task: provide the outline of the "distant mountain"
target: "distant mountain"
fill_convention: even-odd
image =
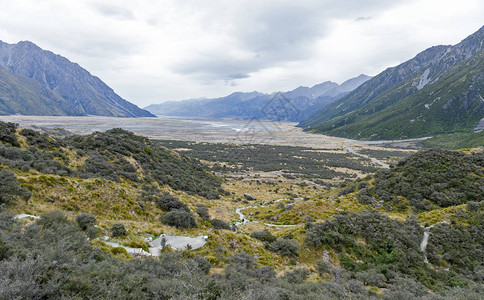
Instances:
[[[25,41],[14,44],[8,44],[0,41],[1,92],[0,97],[0,114],[53,115],[96,115],[120,117],[152,117],[152,114],[121,98],[112,89],[99,79],[78,65],[59,55],[43,50],[31,42]]]
[[[308,131],[358,139],[397,139],[418,137],[445,133],[473,131],[484,117],[484,26],[475,33],[454,46],[434,46],[420,53],[415,57],[397,66],[388,69],[366,82],[344,97],[332,103],[306,121],[301,122],[300,126],[305,127]]]
[[[160,115],[192,117],[217,118],[248,119],[252,118],[267,119],[275,119],[289,121],[300,121],[306,119],[316,111],[324,107],[333,101],[342,97],[371,77],[365,75],[361,75],[344,82],[340,86],[336,83],[329,81],[310,87],[299,87],[291,91],[280,93],[267,94],[256,92],[245,93],[237,92],[225,97],[208,99],[196,99],[180,101],[173,101],[150,105],[144,108],[155,114]]]

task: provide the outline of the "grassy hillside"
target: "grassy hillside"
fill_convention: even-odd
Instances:
[[[420,143],[425,147],[432,148],[441,148],[445,149],[454,150],[465,148],[471,148],[484,147],[484,131],[479,132],[458,133],[436,136],[430,139],[425,140]]]
[[[428,84],[422,89],[407,95],[409,90],[416,89],[413,85],[413,81],[405,81],[381,94],[364,106],[339,117],[311,125],[310,131],[358,139],[402,139],[457,132],[470,132],[481,119],[484,112],[484,105],[482,101],[484,87],[483,83],[484,69],[484,51],[481,51],[472,57],[462,62],[446,72],[436,82]]]
[[[0,202],[0,233],[0,298],[78,298],[245,299],[440,299],[478,299],[484,290],[482,280],[484,255],[483,226],[483,152],[479,150],[463,152],[431,150],[410,155],[402,150],[368,150],[365,154],[380,157],[407,156],[388,171],[383,170],[371,175],[367,159],[336,152],[308,148],[214,144],[165,141],[155,142],[120,129],[83,136],[55,138],[34,131],[16,128],[15,124],[0,122]],[[186,236],[208,236],[208,242],[200,249],[175,252],[168,248],[157,258],[132,258],[123,247],[110,246],[97,238],[105,235],[123,246],[148,249],[149,239],[162,233]],[[42,217],[36,221],[14,220],[12,215],[24,213]],[[241,209],[248,222],[233,231],[230,225],[241,220],[235,209]],[[420,245],[425,231],[429,232],[428,246],[422,252]],[[337,172],[337,179],[331,181],[324,176],[333,171]],[[181,155],[159,145],[167,145],[185,154]],[[203,163],[189,156],[199,157]]]

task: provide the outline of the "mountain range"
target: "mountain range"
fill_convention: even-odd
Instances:
[[[357,139],[399,139],[458,132],[470,132],[478,128],[478,124],[484,120],[484,26],[455,46],[434,46],[420,53],[413,58],[395,67],[389,68],[363,84],[344,97],[330,104],[299,125],[312,132]]]
[[[121,98],[113,90],[97,77],[90,74],[87,70],[63,57],[42,49],[32,42],[24,41],[14,44],[10,44],[0,41],[0,114],[49,115],[68,115],[72,116],[89,115],[96,115],[118,117],[153,117],[154,115]]]
[[[372,77],[364,75],[359,76],[348,80],[339,85],[335,82],[327,81],[312,87],[299,87],[291,91],[268,94],[256,92],[236,92],[224,97],[207,99],[193,99],[181,101],[170,101],[159,104],[153,104],[144,108],[156,115],[213,118],[249,119],[253,118],[273,120],[298,122],[306,119],[319,109],[323,108],[330,103],[344,96]]]

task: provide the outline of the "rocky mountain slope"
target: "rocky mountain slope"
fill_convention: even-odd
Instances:
[[[445,133],[469,131],[475,128],[484,116],[484,72],[483,65],[484,27],[455,46],[434,46],[420,53],[415,57],[395,67],[389,68],[365,83],[346,96],[328,106],[300,125],[313,132],[359,139],[391,139],[408,138]]]
[[[2,70],[2,92],[0,96],[3,101],[4,106],[0,112],[4,114],[53,115],[96,115],[120,117],[149,117],[153,115],[120,97],[108,86],[98,78],[92,75],[85,69],[63,57],[42,49],[30,42],[26,41],[15,44],[8,44],[0,41],[0,65],[18,79],[14,82],[6,77],[13,78]],[[28,96],[24,93],[29,90]]]
[[[81,113],[74,105],[50,90],[42,86],[33,80],[22,76],[15,75],[9,72],[4,68],[0,66],[0,115],[20,114],[27,115],[35,112],[40,115],[80,115]]]
[[[340,85],[336,83],[329,81],[310,87],[299,87],[291,91],[281,93],[265,94],[257,92],[243,93],[237,92],[225,97],[209,99],[202,99],[179,101],[172,101],[159,104],[153,104],[144,108],[155,114],[160,115],[215,118],[249,119],[253,118],[274,120],[295,121],[300,121],[305,119],[312,115],[315,111],[324,107],[333,101],[342,97],[369,79],[370,77],[365,75],[361,75],[344,82]]]

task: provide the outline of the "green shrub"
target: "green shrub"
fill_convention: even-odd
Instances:
[[[331,265],[329,262],[321,261],[317,261],[316,264],[316,268],[319,275],[321,278],[324,274],[329,273],[330,273],[331,269]]]
[[[286,272],[285,276],[284,274],[284,279],[293,284],[299,284],[305,281],[310,273],[308,269],[304,268],[298,268],[294,270]]]
[[[98,237],[99,237],[100,233],[100,229],[96,227],[92,226],[88,226],[90,227],[87,227],[86,232],[89,238],[90,239],[92,240]]]
[[[20,145],[15,134],[18,124],[9,122],[0,122],[0,142],[4,142],[9,144],[15,147],[19,147]]]
[[[268,242],[270,243],[274,242],[277,238],[270,233],[267,229],[264,229],[264,230],[256,232],[252,232],[250,236],[253,238],[257,239],[264,242]]]
[[[27,201],[31,197],[31,193],[28,189],[21,188],[15,174],[11,171],[6,169],[0,169],[0,204],[10,204],[14,201],[16,197],[20,197]]]
[[[181,209],[174,209],[169,212],[163,216],[162,216],[161,220],[164,224],[177,227],[178,228],[192,228],[197,227],[197,225],[194,217],[192,213],[188,211]]]
[[[81,213],[76,216],[76,220],[79,226],[82,230],[86,230],[88,227],[93,226],[95,225],[97,221],[95,216],[91,214],[87,213]]]
[[[119,223],[115,223],[117,224],[113,224],[110,230],[113,237],[119,237],[126,236],[127,234],[127,232],[123,224]]]
[[[200,269],[202,273],[207,274],[209,273],[212,266],[210,262],[205,258],[201,256],[198,255],[193,258],[193,259],[197,264],[198,268]]]
[[[115,247],[111,249],[111,253],[114,255],[123,254],[128,255],[128,253],[126,249],[122,247]]]
[[[210,217],[207,206],[203,205],[197,205],[196,209],[196,213],[203,219],[205,220],[209,220],[210,218]]]
[[[270,250],[279,253],[281,256],[286,257],[297,257],[298,255],[299,250],[300,246],[297,242],[291,240],[285,239],[280,239],[280,238],[270,244]]]
[[[39,225],[45,228],[50,228],[55,225],[61,224],[64,225],[72,223],[67,218],[65,214],[61,211],[55,210],[57,211],[52,211],[42,214],[37,222]]]
[[[156,204],[162,209],[166,211],[170,211],[175,209],[189,211],[189,210],[185,203],[182,202],[177,198],[170,194],[166,192],[164,194],[160,195],[158,199],[156,199]]]
[[[216,229],[221,229],[230,230],[231,228],[229,224],[222,220],[218,219],[212,219],[211,222],[212,226]]]

